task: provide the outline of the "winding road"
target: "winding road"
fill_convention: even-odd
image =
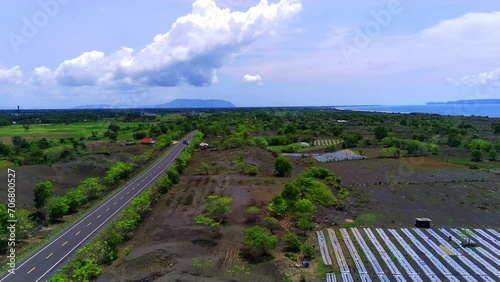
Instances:
[[[7,272],[0,277],[0,282],[29,282],[46,281],[58,271],[63,265],[69,261],[79,247],[81,247],[97,235],[99,231],[108,225],[128,204],[133,198],[137,196],[150,186],[175,160],[178,155],[183,151],[186,146],[182,141],[172,147],[170,151],[150,168],[144,172],[118,191],[118,192],[79,220],[71,225],[63,232],[43,245],[43,246],[16,264],[15,275]],[[187,135],[183,140],[191,140],[196,131]]]

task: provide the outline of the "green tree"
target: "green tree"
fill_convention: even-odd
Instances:
[[[48,206],[48,212],[50,220],[54,222],[60,220],[64,215],[68,214],[69,209],[69,205],[64,197],[55,197],[50,199]]]
[[[285,187],[281,194],[284,199],[290,203],[292,203],[299,199],[301,194],[300,189],[299,187],[290,182],[285,184]]]
[[[294,167],[291,161],[282,156],[280,156],[275,159],[274,165],[275,169],[275,175],[279,177],[290,177],[292,173]]]
[[[381,126],[377,126],[374,130],[375,139],[378,141],[382,140],[383,138],[388,137],[389,129],[387,127]]]
[[[310,214],[315,212],[316,211],[316,207],[310,200],[306,199],[300,199],[296,201],[294,205],[293,210],[296,213],[306,213]]]
[[[77,189],[82,191],[87,201],[90,201],[95,199],[99,197],[101,193],[105,190],[105,186],[104,186],[99,183],[99,178],[87,178],[79,185]]]
[[[130,174],[132,170],[132,166],[123,162],[117,162],[112,165],[108,169],[106,172],[106,176],[104,178],[105,182],[109,185],[113,185],[117,183],[119,180],[124,179]]]
[[[200,215],[194,218],[194,222],[198,225],[204,226],[210,229],[211,236],[210,236],[212,239],[216,237],[216,236],[219,232],[220,222],[218,222],[215,220],[211,218]]]
[[[173,185],[173,184],[168,175],[164,175],[160,177],[158,181],[158,185],[160,189],[160,192],[163,194],[169,191]]]
[[[314,228],[315,226],[313,222],[310,214],[306,213],[301,213],[303,214],[297,214],[296,217],[296,223],[297,227],[305,232]]]
[[[483,151],[479,149],[476,149],[471,151],[471,160],[477,162],[481,161],[483,157]]]
[[[79,207],[83,204],[85,203],[86,199],[85,195],[81,189],[75,189],[73,188],[68,191],[64,197],[69,207],[68,213],[72,213],[76,212]]]
[[[265,256],[271,251],[276,248],[278,240],[276,236],[272,234],[269,230],[263,227],[259,226],[252,226],[254,227],[247,228],[243,230],[244,239],[243,242],[244,246],[248,247],[254,250],[258,250],[262,252]]]
[[[267,217],[263,218],[262,222],[264,226],[268,228],[271,232],[272,233],[274,234],[274,230],[279,226],[279,220],[274,217],[268,216],[270,217]]]
[[[36,185],[34,191],[34,205],[36,209],[39,209],[43,207],[47,204],[48,200],[52,195],[54,191],[52,184],[50,181],[44,181],[37,184]]]
[[[500,133],[500,122],[496,122],[492,124],[492,127],[495,134],[496,134]]]
[[[268,209],[278,215],[284,215],[287,209],[287,205],[286,202],[281,195],[276,195],[268,206]]]
[[[83,262],[78,262],[73,274],[74,281],[90,281],[97,277],[102,273],[102,269],[98,266],[97,262],[93,259],[88,258]]]
[[[255,136],[257,137],[252,138],[253,143],[258,147],[264,149],[266,149],[268,147],[268,143],[266,139],[265,138],[260,136]]]
[[[448,139],[447,142],[448,146],[453,147],[459,147],[461,145],[462,141],[462,136],[456,133],[453,133],[448,135]]]
[[[174,184],[178,184],[180,181],[180,175],[178,171],[174,169],[169,169],[167,173],[168,177],[172,182]]]
[[[0,238],[4,236],[2,235],[8,234],[8,228],[7,230],[8,224],[7,220],[9,219],[9,214],[8,214],[6,206],[2,204],[0,204]]]
[[[302,244],[302,242],[296,234],[292,233],[288,233],[281,238],[289,250],[295,252],[300,251]]]
[[[201,165],[202,170],[204,171],[206,175],[209,175],[210,173],[210,165],[208,163],[204,162],[202,162]]]
[[[232,199],[233,198],[216,195],[214,196],[210,196],[208,197],[209,201],[206,203],[205,207],[208,212],[217,220],[220,222],[224,222],[226,217],[230,212],[231,214],[231,207]]]

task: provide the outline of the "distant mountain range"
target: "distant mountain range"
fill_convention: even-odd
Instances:
[[[155,106],[155,108],[235,108],[235,105],[228,101],[216,99],[210,99],[206,100],[202,99],[175,99],[173,101]]]
[[[446,104],[487,104],[491,105],[492,104],[500,104],[500,99],[472,99],[470,100],[462,100],[443,102],[428,102],[427,105]]]
[[[173,108],[171,109],[180,108],[235,108],[235,105],[228,101],[217,99],[176,99],[167,103],[154,106],[140,107],[141,108]],[[96,109],[127,108],[131,108],[128,106],[114,105],[114,106],[107,104],[96,104],[94,105],[85,105],[72,108],[75,109]]]

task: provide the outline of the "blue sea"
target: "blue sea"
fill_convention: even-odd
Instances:
[[[386,112],[405,113],[423,113],[458,116],[477,116],[500,117],[500,104],[483,104],[471,103],[469,104],[442,104],[420,105],[379,106],[352,106],[336,107],[336,108],[345,110],[366,111]]]

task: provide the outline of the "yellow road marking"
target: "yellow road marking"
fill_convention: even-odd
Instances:
[[[133,187],[132,190],[135,190],[135,187]]]
[[[108,208],[105,210],[108,211],[110,209]]]
[[[53,254],[54,253],[50,253],[46,258],[46,259],[50,258]]]
[[[98,215],[97,218],[100,218],[101,216],[102,215]]]
[[[29,274],[37,267],[33,267],[30,271],[27,272],[27,274]]]
[[[123,199],[125,197],[123,196],[119,199]]]
[[[93,223],[91,222],[90,222],[86,225],[89,226]]]
[[[69,242],[67,241],[63,243],[62,246],[64,246]]]
[[[75,236],[79,234],[81,231],[78,231],[75,235]]]
[[[130,192],[125,193],[128,195]]]
[[[115,201],[113,205],[116,205],[118,203],[116,202]]]

